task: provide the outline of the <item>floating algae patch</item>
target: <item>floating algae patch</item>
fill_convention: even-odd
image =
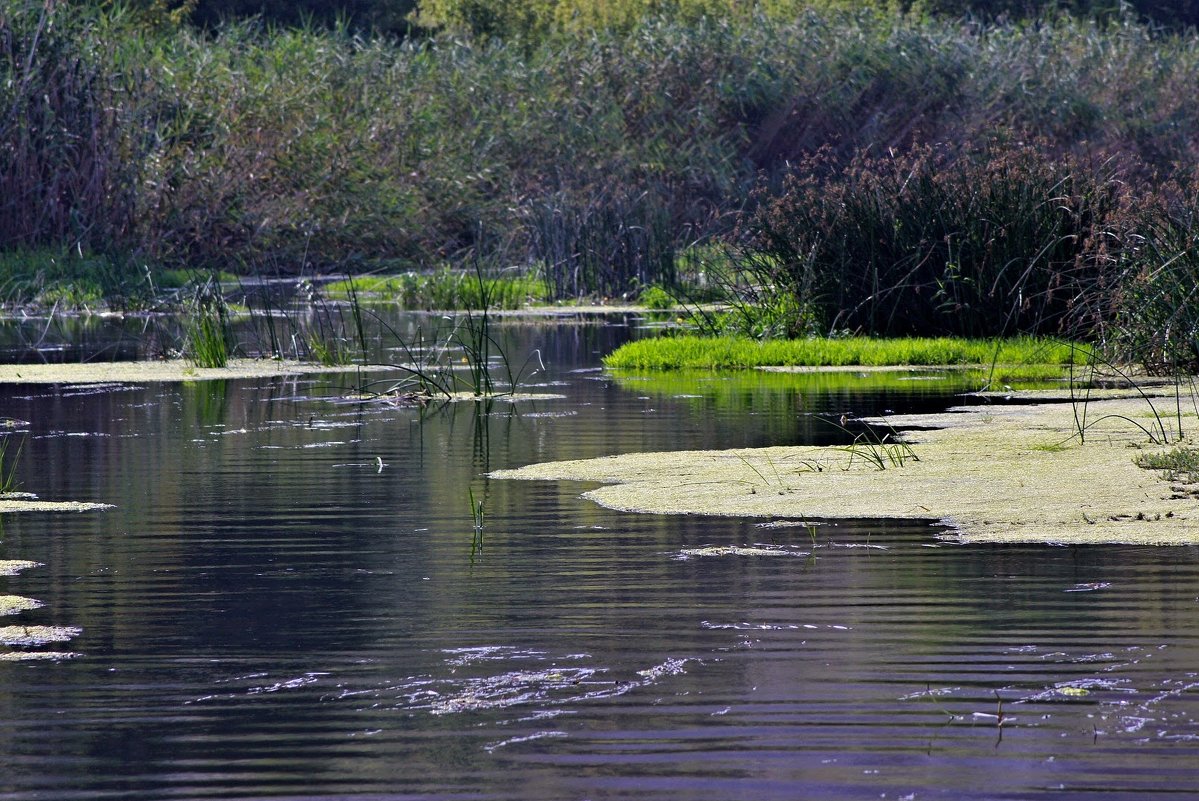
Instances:
[[[119,384],[145,382],[173,382],[270,377],[274,376],[395,369],[386,365],[346,365],[328,366],[302,362],[264,359],[231,359],[225,368],[199,368],[186,359],[101,363],[97,362],[62,364],[14,364],[0,365],[0,383],[70,384]]]
[[[678,552],[678,557],[684,560],[695,557],[730,556],[753,557],[807,557],[811,553],[784,546],[766,545],[759,545],[741,546],[729,545],[727,546],[709,546],[683,549]]]
[[[478,394],[468,391],[458,391],[448,395],[433,395],[432,402],[442,402],[446,401],[455,403],[470,402],[490,403],[492,402],[511,403],[566,400],[566,396],[559,393],[502,393]]]
[[[76,637],[81,633],[81,629],[74,627],[38,626],[10,626],[0,627],[0,644],[11,646],[38,646],[50,643],[66,642]]]
[[[25,570],[41,566],[42,563],[32,561],[20,560],[0,560],[0,576],[13,576]]]
[[[39,608],[45,604],[36,599],[13,595],[0,595],[0,616],[7,616]]]
[[[64,661],[80,657],[82,655],[74,652],[44,651],[33,651],[25,652],[20,651],[16,652],[8,652],[0,653],[0,662],[50,661]]]
[[[69,501],[41,501],[27,496],[19,497],[12,495],[0,496],[0,513],[25,512],[78,512],[103,510],[113,508],[111,504]]]
[[[1143,423],[1151,401],[1144,398],[1103,399],[1085,405],[1066,403],[959,407],[942,414],[889,417],[885,422],[896,427],[922,427],[899,435],[918,459],[876,462],[862,456],[869,443],[852,448],[797,446],[737,450],[647,453],[534,465],[490,474],[495,478],[580,480],[605,484],[583,496],[617,510],[673,514],[823,518],[887,518],[930,521],[948,527],[943,537],[960,541],[1164,544],[1199,544],[1199,499],[1174,492],[1156,473],[1137,467],[1134,456],[1149,449],[1167,449],[1149,438],[1171,439],[1171,446],[1197,445],[1168,424],[1176,399],[1164,390],[1151,399],[1160,418]],[[1086,428],[1081,442],[1077,426],[1084,411]]]

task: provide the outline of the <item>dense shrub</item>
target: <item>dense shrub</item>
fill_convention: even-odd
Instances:
[[[821,310],[826,327],[890,335],[950,333],[973,336],[1084,331],[1099,325],[1094,296],[1116,278],[1121,256],[1136,231],[1136,216],[1130,191],[1110,163],[1092,165],[1079,158],[1053,156],[1044,146],[1000,139],[962,153],[924,147],[879,157],[861,156],[843,168],[818,155],[800,164],[779,195],[768,199],[747,221],[751,248],[776,260],[775,283]]]
[[[254,21],[206,30],[148,24],[137,15],[25,0],[0,0],[0,250],[40,247],[121,254],[170,265],[296,271],[307,268],[426,267],[476,255],[507,265],[542,266],[557,294],[625,292],[636,284],[670,283],[678,251],[729,232],[759,179],[779,193],[783,177],[824,147],[828,176],[866,169],[859,153],[915,159],[930,144],[930,198],[961,183],[989,179],[991,158],[968,144],[997,129],[1029,131],[1052,158],[1092,165],[1091,153],[1118,154],[1123,177],[1135,181],[1199,159],[1199,106],[1191,101],[1199,78],[1199,40],[1125,22],[1102,24],[1058,18],[1031,24],[964,24],[916,14],[903,16],[849,2],[741,4],[726,0],[543,4],[573,16],[537,38],[512,42],[457,33],[418,42],[363,38],[343,28],[287,30]],[[1056,288],[1051,305],[1020,313],[1019,325],[1037,325],[1062,313]],[[1109,201],[1082,184],[1069,190],[1087,202],[1072,212],[1082,220]],[[944,296],[973,309],[984,295]],[[910,241],[892,254],[907,265]],[[974,151],[958,168],[955,150]],[[788,302],[785,317],[807,308]],[[1052,165],[1027,166],[1038,177]]]

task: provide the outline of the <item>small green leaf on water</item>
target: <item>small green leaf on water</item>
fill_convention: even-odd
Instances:
[[[1089,695],[1090,691],[1086,688],[1069,686],[1058,688],[1058,692],[1062,695],[1073,697],[1080,697]]]

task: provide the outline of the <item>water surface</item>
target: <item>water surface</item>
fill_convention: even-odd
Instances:
[[[872,392],[846,384],[710,376],[687,387],[600,372],[597,358],[631,334],[623,325],[591,323],[504,326],[512,353],[539,348],[547,370],[531,380],[565,400],[421,408],[336,401],[353,377],[102,387],[2,387],[2,414],[28,423],[18,475],[24,489],[46,498],[112,503],[107,513],[4,516],[0,557],[44,563],[1,582],[0,593],[38,598],[45,605],[0,622],[79,629],[70,642],[15,650],[72,651],[69,661],[1,664],[0,798],[770,799],[1144,797],[1189,794],[1199,783],[1199,646],[1192,623],[1199,608],[1199,552],[1195,548],[963,546],[943,542],[935,525],[860,521],[766,527],[766,521],[620,514],[578,499],[585,485],[489,481],[486,471],[539,461],[633,451],[838,441],[848,435],[827,420],[957,403],[941,382],[915,381]],[[484,503],[484,530],[474,532],[468,490]]]

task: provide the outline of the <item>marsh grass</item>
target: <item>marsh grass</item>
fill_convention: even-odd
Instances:
[[[20,457],[24,444],[23,440],[18,443],[14,453],[9,453],[11,440],[7,436],[0,439],[0,496],[14,492],[19,486],[17,479],[17,472]]]
[[[363,276],[331,282],[322,287],[323,294],[332,299],[349,300],[351,285],[361,303],[395,303],[405,309],[422,309],[432,311],[451,311],[482,308],[485,292],[490,309],[511,310],[546,301],[549,297],[548,287],[538,272],[510,270],[497,275],[484,277],[482,285],[470,271],[446,267],[430,273],[411,272],[387,276]]]
[[[817,309],[825,330],[867,331],[879,335],[920,335],[995,336],[1010,332],[1049,334],[1086,330],[1097,323],[1085,298],[1115,272],[1118,252],[1133,223],[1127,185],[1113,163],[1091,164],[1077,157],[1053,155],[1049,145],[999,139],[961,148],[916,146],[877,157],[863,152],[843,167],[821,152],[802,161],[785,181],[781,192],[767,199],[744,223],[753,247],[778,263],[768,284]]]
[[[183,347],[184,355],[200,368],[223,368],[227,366],[231,350],[231,337],[229,321],[229,308],[219,283],[214,276],[209,276],[185,291],[183,317],[185,336]]]
[[[893,427],[887,425],[887,430],[881,434],[872,426],[853,435],[853,441],[848,445],[837,448],[850,456],[846,470],[851,469],[855,460],[861,459],[879,471],[889,468],[901,468],[909,461],[921,461],[909,444],[902,441]],[[850,434],[843,417],[841,422],[830,421],[845,434]]]
[[[368,346],[365,330],[364,313],[353,278],[345,280],[345,301],[340,303],[331,302],[318,292],[310,282],[302,281],[300,286],[301,294],[307,301],[309,312],[300,319],[297,336],[304,342],[310,359],[320,364],[331,365],[344,365],[356,362],[366,363]]]
[[[1059,377],[1066,366],[1088,358],[1088,352],[1058,340],[1023,337],[1007,339],[908,338],[881,339],[858,337],[836,339],[816,338],[759,341],[745,338],[682,335],[632,341],[603,358],[607,367],[646,370],[702,369],[729,369],[775,366],[920,366],[973,365],[1003,367],[1026,366],[1035,371],[1040,366],[1051,366],[1052,370],[1040,372]]]
[[[394,366],[406,373],[402,381],[364,382],[360,384],[359,392],[370,397],[387,398],[410,396],[427,400],[437,395],[449,401],[458,391],[465,391],[478,400],[485,400],[499,394],[513,394],[527,377],[544,368],[539,351],[535,349],[521,366],[517,367],[495,332],[492,302],[495,283],[488,278],[481,261],[476,260],[474,274],[477,303],[464,311],[440,318],[427,334],[423,327],[418,327],[414,336],[406,337],[396,330],[382,317],[360,303],[354,305],[359,334],[362,338],[362,317],[370,317],[378,324],[394,347],[404,355],[403,363]]]
[[[1106,332],[1110,349],[1121,362],[1141,364],[1150,374],[1175,376],[1199,370],[1199,176],[1194,176],[1190,187],[1175,189],[1175,201],[1164,203],[1164,208],[1147,223],[1144,236],[1134,257],[1128,260],[1125,276],[1115,291]]]
[[[56,308],[61,311],[84,311],[105,308],[124,310],[141,310],[151,307],[156,299],[156,282],[147,267],[135,268],[128,259],[51,246],[34,248],[19,248],[6,252],[0,251],[0,304],[9,307]]]
[[[0,1],[0,252],[52,249],[110,260],[112,275],[96,291],[126,298],[143,280],[145,266],[227,268],[232,252],[247,273],[273,264],[292,276],[308,268],[462,265],[478,254],[536,270],[547,297],[621,296],[649,285],[677,288],[682,255],[697,242],[728,241],[746,248],[762,275],[735,285],[743,302],[721,325],[755,337],[840,332],[994,335],[1016,332],[1089,334],[1127,268],[1134,277],[1121,317],[1127,350],[1155,363],[1182,364],[1199,357],[1189,319],[1187,223],[1141,225],[1137,242],[1161,240],[1161,253],[1137,264],[1125,206],[1154,193],[1178,164],[1192,164],[1199,111],[1190,88],[1199,84],[1199,38],[1118,19],[1108,24],[1053,15],[1028,25],[895,13],[855,2],[623,3],[614,25],[583,23],[614,4],[570,4],[579,13],[510,40],[496,29],[395,41],[332,30],[275,28],[248,21],[206,30],[146,26],[114,4]],[[448,277],[413,291],[413,307],[468,308]],[[529,3],[504,4],[502,12],[471,2],[487,18],[527,18]],[[1138,324],[1139,298],[1153,300],[1152,324]],[[491,304],[507,305],[506,290],[491,289]],[[535,291],[514,285],[512,302]]]
[[[468,487],[468,498],[471,512],[473,528],[471,547],[471,559],[483,551],[485,524],[485,503],[484,498],[476,498],[472,487]]]

